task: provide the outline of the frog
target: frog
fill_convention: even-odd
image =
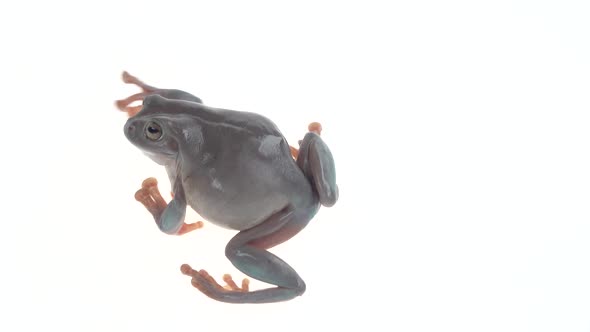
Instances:
[[[333,207],[339,196],[333,155],[321,136],[322,126],[316,122],[311,123],[298,148],[290,146],[276,124],[261,114],[207,106],[200,98],[182,90],[156,88],[123,71],[122,82],[139,87],[142,91],[115,102],[117,108],[129,115],[124,127],[124,135],[130,142],[152,160],[165,168],[171,188],[171,200],[167,203],[160,193],[157,180],[152,177],[146,179],[135,194],[135,199],[143,204],[153,218],[160,231],[170,235],[184,235],[203,227],[203,221],[185,223],[186,210],[190,207],[207,222],[237,232],[225,246],[225,255],[237,270],[249,277],[270,285],[271,287],[251,291],[248,278],[237,284],[229,273],[223,276],[223,286],[204,269],[196,270],[186,263],[180,266],[181,273],[191,278],[191,284],[211,299],[228,303],[271,303],[292,300],[306,292],[306,284],[292,266],[268,250],[292,238],[308,225],[322,206]]]

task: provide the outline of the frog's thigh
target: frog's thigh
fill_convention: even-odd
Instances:
[[[262,223],[250,229],[242,231],[232,238],[226,247],[226,255],[235,267],[245,274],[255,279],[278,286],[277,291],[268,293],[269,297],[291,298],[302,294],[305,290],[305,284],[295,270],[280,258],[266,250],[269,246],[283,242],[295,234],[300,230],[299,224],[306,224],[307,220],[297,220],[300,218],[290,206],[273,215]],[[290,290],[285,292],[284,288]]]

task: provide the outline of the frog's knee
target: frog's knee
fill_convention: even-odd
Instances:
[[[238,255],[238,248],[234,246],[230,243],[226,245],[225,251],[225,255],[231,262],[232,260],[232,259]]]
[[[320,202],[323,206],[328,207],[332,207],[337,202],[339,194],[338,186],[334,184],[333,187],[327,186],[326,185],[326,190],[320,192]]]
[[[294,289],[295,291],[297,296],[300,296],[304,294],[306,290],[306,286],[305,282],[301,279],[298,280],[298,284]]]

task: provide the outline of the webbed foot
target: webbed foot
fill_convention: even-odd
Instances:
[[[144,205],[149,212],[156,218],[160,217],[166,208],[167,204],[161,195],[157,186],[157,180],[154,178],[148,178],[142,182],[142,187],[135,194],[135,199]],[[199,221],[191,224],[184,223],[180,229],[176,234],[178,235],[182,235],[203,227],[203,221]]]
[[[197,271],[193,269],[187,264],[183,264],[181,267],[181,272],[186,275],[194,278],[191,282],[193,286],[200,290],[207,295],[208,290],[212,288],[219,292],[240,292],[242,293],[249,292],[249,279],[245,278],[242,281],[241,287],[236,284],[231,275],[227,274],[223,275],[223,279],[226,284],[225,286],[221,286],[207,271],[203,270]]]

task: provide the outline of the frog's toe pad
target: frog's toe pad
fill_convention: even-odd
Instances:
[[[157,208],[157,206],[155,202],[152,198],[150,193],[149,190],[145,189],[146,188],[141,188],[135,193],[134,198],[139,202],[143,204],[149,210]]]
[[[157,180],[154,178],[149,178],[143,181],[142,186],[135,194],[135,199],[144,205],[148,210],[148,211],[154,215],[160,215],[165,208],[167,204],[162,197],[158,189],[157,184]]]
[[[129,84],[134,83],[136,79],[135,77],[130,74],[126,71],[123,71],[122,73],[122,77],[121,77],[123,82]]]
[[[142,188],[146,188],[157,187],[157,185],[158,183],[156,178],[152,177],[145,179],[142,183]]]
[[[308,125],[308,131],[310,132],[314,132],[319,135],[321,135],[322,129],[322,125],[318,122],[313,122]]]
[[[182,274],[189,276],[192,276],[193,272],[197,272],[191,268],[188,264],[182,264],[180,268]]]
[[[125,100],[116,100],[115,103],[115,105],[119,110],[124,111],[126,107],[127,107],[129,103]]]

